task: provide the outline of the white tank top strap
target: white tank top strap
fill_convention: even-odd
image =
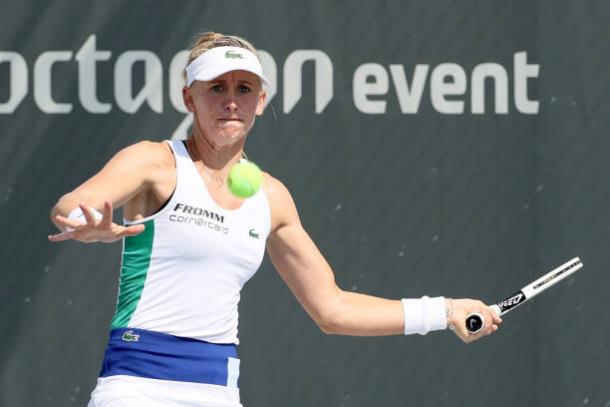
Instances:
[[[176,180],[177,183],[174,195],[192,197],[210,204],[214,204],[200,175],[183,141],[181,140],[170,140],[169,143],[173,151],[176,162],[176,169],[177,173]]]
[[[176,162],[176,166],[178,173],[187,172],[185,173],[190,173],[194,170],[196,173],[196,168],[184,143],[182,140],[167,140],[166,142],[169,144],[174,154]]]

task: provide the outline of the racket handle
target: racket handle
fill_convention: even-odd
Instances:
[[[469,333],[475,334],[479,332],[485,328],[484,320],[481,313],[472,313],[467,316],[465,323],[466,327]],[[501,315],[501,311],[499,307],[495,304],[490,306],[490,309],[498,314],[496,315]]]
[[[467,331],[473,334],[477,333],[484,329],[485,326],[482,314],[478,313],[472,313],[467,316],[465,323]]]

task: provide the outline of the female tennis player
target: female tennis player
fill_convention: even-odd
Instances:
[[[100,172],[60,199],[52,210],[51,219],[61,232],[48,237],[53,243],[70,239],[86,242],[112,242],[123,239],[122,261],[117,304],[101,372],[90,402],[89,407],[142,406],[240,406],[238,385],[239,365],[236,348],[240,289],[259,267],[266,249],[275,267],[305,310],[324,333],[361,336],[425,333],[450,327],[461,340],[470,342],[495,331],[502,320],[480,301],[466,299],[428,298],[393,300],[344,291],[336,285],[332,270],[302,226],[294,202],[287,188],[271,175],[265,173],[262,189],[250,199],[239,199],[228,190],[226,181],[228,173],[242,156],[245,141],[257,115],[262,115],[266,95],[261,84],[267,83],[253,46],[243,38],[207,32],[200,35],[193,44],[185,71],[184,104],[195,117],[191,135],[187,141],[140,142],[117,153]],[[478,335],[469,334],[464,327],[465,316],[474,312],[482,313],[487,328]],[[123,207],[124,225],[112,223],[113,209]]]

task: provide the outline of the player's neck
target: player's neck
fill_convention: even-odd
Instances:
[[[242,140],[232,144],[220,147],[214,145],[204,136],[197,137],[194,133],[186,142],[187,148],[191,156],[194,161],[201,161],[207,167],[216,171],[221,171],[232,166],[242,157],[244,141]]]

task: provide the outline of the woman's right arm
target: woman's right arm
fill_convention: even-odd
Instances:
[[[111,228],[112,220],[112,208],[120,207],[136,197],[145,195],[150,192],[154,192],[155,186],[160,184],[163,177],[167,175],[167,169],[173,166],[173,158],[168,146],[163,143],[149,142],[145,141],[127,147],[119,152],[96,174],[72,191],[62,196],[51,211],[51,221],[62,231],[53,241],[72,239],[87,241],[96,241],[95,233],[87,238],[92,240],[83,240],[77,235],[91,235],[91,233],[75,233],[67,231],[67,227],[82,229],[90,229],[100,225],[106,229]],[[68,214],[79,206],[83,212],[89,227],[79,228],[79,223],[67,219]],[[104,219],[93,219],[93,213],[87,208],[92,208],[104,214]],[[139,227],[131,229],[137,230],[144,229]]]

